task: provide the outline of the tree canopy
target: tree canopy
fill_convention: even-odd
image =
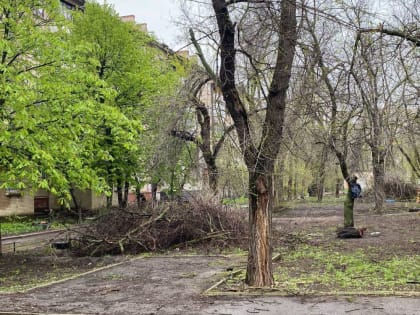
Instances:
[[[58,1],[21,1],[3,1],[0,14],[0,51],[1,55],[0,72],[0,113],[1,117],[0,152],[0,179],[2,187],[34,190],[42,188],[60,196],[63,203],[70,198],[69,191],[74,187],[108,191],[120,180],[126,181],[144,164],[147,148],[142,133],[153,120],[148,117],[150,108],[159,104],[167,96],[173,94],[183,72],[179,59],[168,56],[151,44],[155,40],[137,28],[135,24],[122,22],[111,6],[87,2],[84,12],[73,12],[73,21],[66,20],[61,14]]]

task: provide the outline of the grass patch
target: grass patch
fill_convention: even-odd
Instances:
[[[248,197],[244,196],[240,196],[242,197],[234,198],[225,198],[222,200],[222,204],[225,205],[233,206],[248,205],[249,201],[248,202]]]
[[[373,249],[358,249],[351,253],[345,253],[310,245],[304,244],[294,250],[282,249],[280,258],[274,263],[274,275],[275,285],[266,292],[276,292],[280,295],[289,295],[346,294],[368,294],[383,295],[411,293],[420,295],[420,268],[420,256],[391,256],[382,258],[375,254]],[[217,289],[223,292],[243,292],[252,293],[257,289],[244,286],[245,269],[233,275],[226,274],[225,282]]]
[[[45,222],[45,219],[36,219],[32,217],[10,216],[12,217],[8,217],[0,218],[1,229],[2,235],[6,236],[9,235],[13,235],[27,233],[36,232],[40,231],[45,230],[46,226],[41,222]],[[55,229],[63,228],[66,226],[62,223],[58,222],[54,222],[49,224],[48,228]]]
[[[307,245],[302,245],[295,252],[282,252],[282,259],[276,267],[274,275],[276,287],[289,291],[299,293],[313,293],[319,291],[344,291],[349,292],[388,291],[411,291],[420,289],[417,284],[411,284],[420,281],[420,256],[398,256],[382,259],[372,253],[372,249],[359,249],[351,253],[343,253],[328,249]]]

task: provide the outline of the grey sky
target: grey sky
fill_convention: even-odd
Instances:
[[[100,0],[101,3],[105,2],[114,6],[115,10],[121,15],[135,15],[137,23],[147,23],[149,32],[153,32],[156,37],[161,41],[165,43],[172,48],[176,49],[183,45],[176,41],[176,37],[179,33],[171,22],[171,20],[179,15],[178,1],[174,0]]]

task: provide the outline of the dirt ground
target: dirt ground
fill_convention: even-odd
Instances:
[[[308,236],[315,242],[326,243],[343,248],[347,248],[350,252],[356,248],[377,248],[381,255],[388,255],[409,254],[420,255],[420,212],[408,212],[408,207],[401,203],[386,205],[382,214],[376,214],[371,211],[373,205],[369,203],[356,203],[354,219],[356,228],[366,227],[367,229],[363,239],[357,239],[337,240],[335,231],[337,227],[342,226],[343,222],[342,206],[326,206],[320,205],[316,207],[303,204],[293,209],[289,209],[275,213],[273,220],[275,228],[280,231],[288,233],[298,233]]]
[[[222,277],[222,272],[244,266],[246,262],[246,255],[192,255],[182,251],[153,256],[131,257],[74,258],[63,252],[49,252],[43,249],[36,252],[5,254],[0,260],[0,289],[12,288],[22,293],[0,293],[0,314],[204,314],[378,314],[419,314],[420,298],[384,297],[288,297],[239,295],[235,296],[209,296],[202,294]],[[400,205],[394,205],[388,208],[384,215],[378,216],[369,212],[370,204],[356,204],[355,222],[357,227],[367,227],[367,234],[363,239],[339,241],[335,238],[335,227],[342,225],[342,214],[339,206],[301,206],[275,213],[273,220],[274,227],[281,232],[305,235],[320,243],[327,243],[353,250],[354,246],[383,248],[382,254],[397,255],[402,253],[416,255],[420,255],[420,216],[416,213],[409,213]],[[49,273],[51,284],[35,287],[36,281],[41,282],[43,275]],[[66,274],[70,279],[53,283],[54,277],[61,278]],[[76,271],[85,273],[77,277],[70,277]],[[27,290],[25,285],[32,281],[31,289]],[[371,236],[371,232],[380,232],[380,236]],[[417,284],[415,290],[420,293],[420,288]]]

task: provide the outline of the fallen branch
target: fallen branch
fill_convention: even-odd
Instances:
[[[135,254],[147,251],[155,251],[169,249],[186,245],[202,245],[222,248],[232,245],[236,247],[246,245],[246,225],[244,215],[215,202],[205,201],[199,199],[186,203],[173,202],[163,203],[148,212],[157,214],[150,216],[144,216],[144,208],[142,214],[136,209],[123,210],[113,209],[96,221],[82,230],[77,232],[79,237],[73,250],[80,255],[128,254]]]

